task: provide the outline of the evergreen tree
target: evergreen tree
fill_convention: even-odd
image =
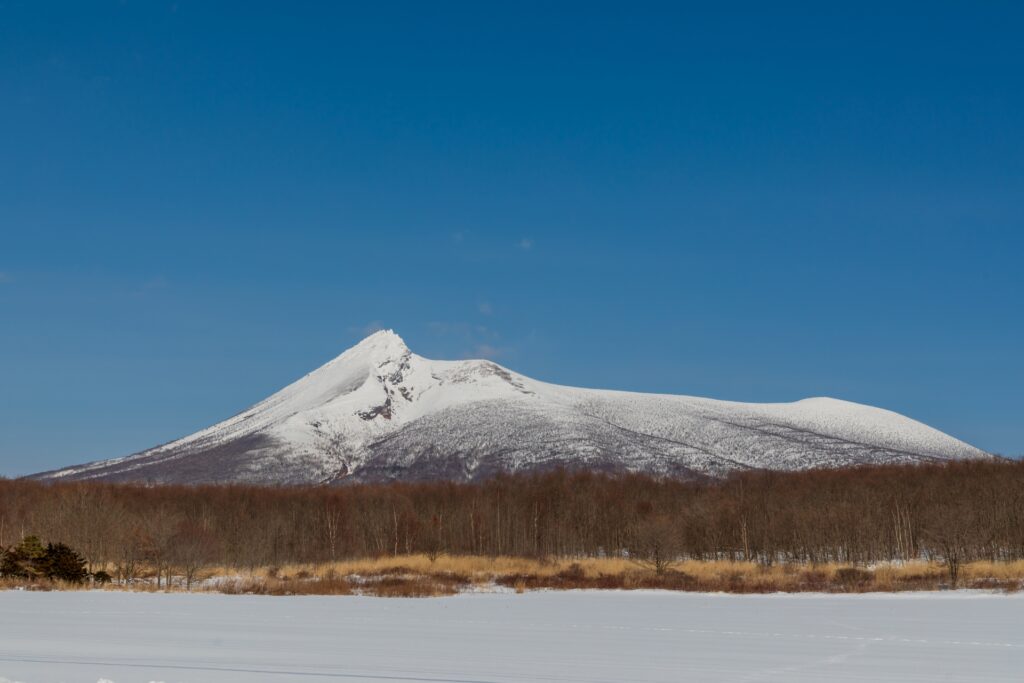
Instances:
[[[51,544],[47,545],[42,561],[42,568],[46,577],[52,580],[58,580],[76,583],[81,583],[88,575],[84,558],[72,548],[63,543]]]
[[[0,549],[0,578],[18,578],[21,569],[13,550]]]
[[[4,553],[0,565],[0,577],[32,579],[45,575],[45,558],[46,552],[37,536],[25,536],[18,545]]]

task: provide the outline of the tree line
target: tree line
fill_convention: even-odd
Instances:
[[[912,466],[881,466],[785,473],[752,470],[720,481],[689,482],[640,476],[561,471],[524,475],[503,475],[477,483],[392,483],[330,487],[156,486],[96,483],[46,483],[24,480],[0,480],[0,547],[9,556],[29,536],[72,547],[83,557],[86,571],[110,568],[116,580],[131,580],[145,567],[162,580],[183,575],[190,584],[198,569],[212,565],[247,568],[410,553],[545,557],[632,556],[659,570],[676,559],[728,559],[758,562],[863,563],[924,558],[947,562],[953,581],[960,563],[981,559],[997,561],[1024,559],[1024,462],[991,461]]]

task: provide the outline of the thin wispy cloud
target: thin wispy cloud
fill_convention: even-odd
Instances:
[[[439,337],[452,336],[463,336],[469,333],[473,326],[468,323],[455,323],[439,321],[432,321],[427,323],[427,327],[432,334]]]
[[[13,276],[6,272],[0,271],[0,284],[8,283],[13,281]]]
[[[503,349],[486,343],[477,345],[469,357],[481,359],[494,360],[503,356],[507,352]]]
[[[483,340],[496,340],[500,338],[500,334],[495,330],[484,325],[466,322],[453,322],[434,321],[427,323],[428,329],[436,336],[445,336],[471,338],[475,338]]]
[[[519,248],[525,250],[529,250],[533,248],[534,244],[534,240],[531,238],[522,238],[518,244]]]
[[[507,344],[503,343],[501,335],[494,329],[484,325],[462,322],[440,322],[436,321],[428,324],[430,331],[436,336],[448,339],[445,346],[454,347],[454,351],[464,359],[485,359],[492,360],[513,355],[515,350]],[[458,351],[461,346],[462,352]]]
[[[479,312],[483,315],[489,316],[493,314],[493,308],[490,303],[486,301],[481,301],[477,307]]]
[[[381,320],[373,320],[364,325],[350,326],[348,329],[350,333],[358,335],[362,338],[367,337],[385,328]]]

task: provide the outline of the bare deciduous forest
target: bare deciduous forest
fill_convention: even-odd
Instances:
[[[676,560],[737,560],[761,563],[872,563],[897,560],[928,559],[943,562],[955,584],[959,567],[970,560],[1005,561],[1024,559],[1024,463],[999,461],[911,467],[873,467],[793,473],[750,472],[718,482],[692,482],[562,471],[526,476],[504,476],[474,484],[431,483],[287,488],[231,486],[146,486],[93,483],[44,484],[20,480],[0,480],[0,548],[11,547],[29,534],[78,549],[90,567],[112,567],[119,578],[133,578],[143,565],[170,576],[172,571],[190,578],[205,565],[248,568],[414,554],[581,558],[629,556],[660,573]]]

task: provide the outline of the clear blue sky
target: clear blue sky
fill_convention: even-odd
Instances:
[[[828,395],[895,409],[993,452],[1024,453],[1024,11],[1019,3],[787,3],[715,4],[721,11],[680,4],[446,3],[218,3],[178,2],[0,2],[0,474],[14,475],[143,449],[227,417],[336,355],[375,326],[393,327],[422,356],[446,358],[485,355],[535,378],[570,384],[766,402]]]

